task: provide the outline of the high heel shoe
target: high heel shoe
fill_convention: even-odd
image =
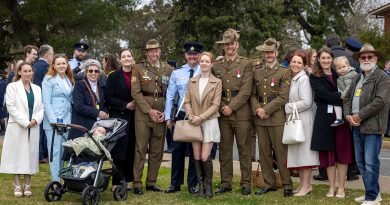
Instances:
[[[312,190],[312,188],[309,189],[305,192],[307,193],[299,193],[299,192],[295,194],[293,195],[297,197],[305,196],[311,194]]]
[[[299,193],[299,192],[301,188],[299,186],[297,189],[293,190],[293,194],[295,195],[295,194]]]
[[[328,194],[327,192],[326,197],[331,198],[335,196],[335,189],[329,189]]]
[[[14,195],[15,197],[19,197],[23,196],[22,189],[20,185],[18,186],[14,184],[13,183],[14,189]]]
[[[26,183],[23,187],[24,191],[24,196],[28,197],[31,196],[32,196],[31,188],[30,185],[26,185]]]
[[[338,189],[337,194],[335,196],[336,198],[340,198],[341,199],[345,198],[345,190],[343,189]]]

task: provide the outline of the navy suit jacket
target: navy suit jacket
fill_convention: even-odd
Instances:
[[[34,74],[33,83],[39,86],[40,87],[42,87],[42,82],[48,70],[49,64],[44,60],[40,59],[35,63],[34,62],[33,66],[35,70]]]
[[[105,88],[98,82],[97,86],[99,94],[98,104],[100,105],[98,110],[93,104],[93,100],[87,87],[88,86],[91,90],[96,100],[97,96],[93,92],[89,83],[88,80],[84,80],[88,83],[86,87],[85,83],[81,80],[76,83],[72,94],[73,96],[72,124],[80,125],[88,129],[91,129],[93,125],[97,120],[100,111],[104,111],[104,112],[108,113],[108,109],[105,106],[104,100],[104,96]],[[80,130],[75,129],[71,128],[68,139],[73,139],[82,136],[84,133]]]

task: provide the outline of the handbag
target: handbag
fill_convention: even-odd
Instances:
[[[252,182],[252,186],[258,188],[263,188],[265,187],[264,178],[262,174],[262,172],[260,168],[260,162],[259,162],[256,170],[252,170],[252,174],[251,178]],[[282,187],[282,183],[280,174],[278,169],[274,171],[276,182],[276,188],[280,188]],[[276,161],[274,161],[272,162],[277,164]]]
[[[187,120],[187,116],[182,120],[178,120],[175,122],[175,126],[173,134],[173,141],[182,142],[202,142],[203,140],[203,134],[201,128],[201,126],[195,126],[191,125],[189,120]],[[178,117],[178,115],[184,103],[184,98],[180,105],[175,116],[176,117]]]
[[[190,124],[190,121],[185,118],[184,120],[180,120],[176,121],[174,131],[173,137],[173,141],[184,142],[202,142],[203,140],[203,134],[201,128],[201,126],[194,126]]]
[[[285,122],[283,135],[282,142],[284,144],[296,144],[300,143],[305,142],[305,136],[304,131],[303,124],[299,116],[296,105],[297,104],[293,103],[293,113],[289,115],[289,116],[286,122]]]

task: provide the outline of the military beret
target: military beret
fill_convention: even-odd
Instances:
[[[84,52],[88,50],[89,46],[86,42],[79,42],[75,44],[74,45],[74,50],[83,51],[84,51]]]
[[[187,42],[183,44],[184,52],[188,54],[197,54],[202,52],[203,46],[203,45],[197,42]]]
[[[353,52],[359,52],[362,47],[362,43],[357,39],[351,37],[347,37],[346,39],[345,37],[344,44],[345,42],[345,47],[352,51]]]

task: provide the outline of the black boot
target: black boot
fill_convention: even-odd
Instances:
[[[4,119],[0,119],[0,129],[1,127],[0,131],[0,135],[4,135],[5,133],[6,128],[5,125],[5,120]]]
[[[213,196],[212,184],[213,172],[213,165],[212,160],[210,155],[207,159],[207,161],[203,161],[203,170],[205,177],[205,197],[208,198],[212,198]]]
[[[200,160],[195,160],[194,158],[194,165],[196,173],[198,184],[199,186],[197,196],[204,197],[204,179],[202,169],[202,161]]]

